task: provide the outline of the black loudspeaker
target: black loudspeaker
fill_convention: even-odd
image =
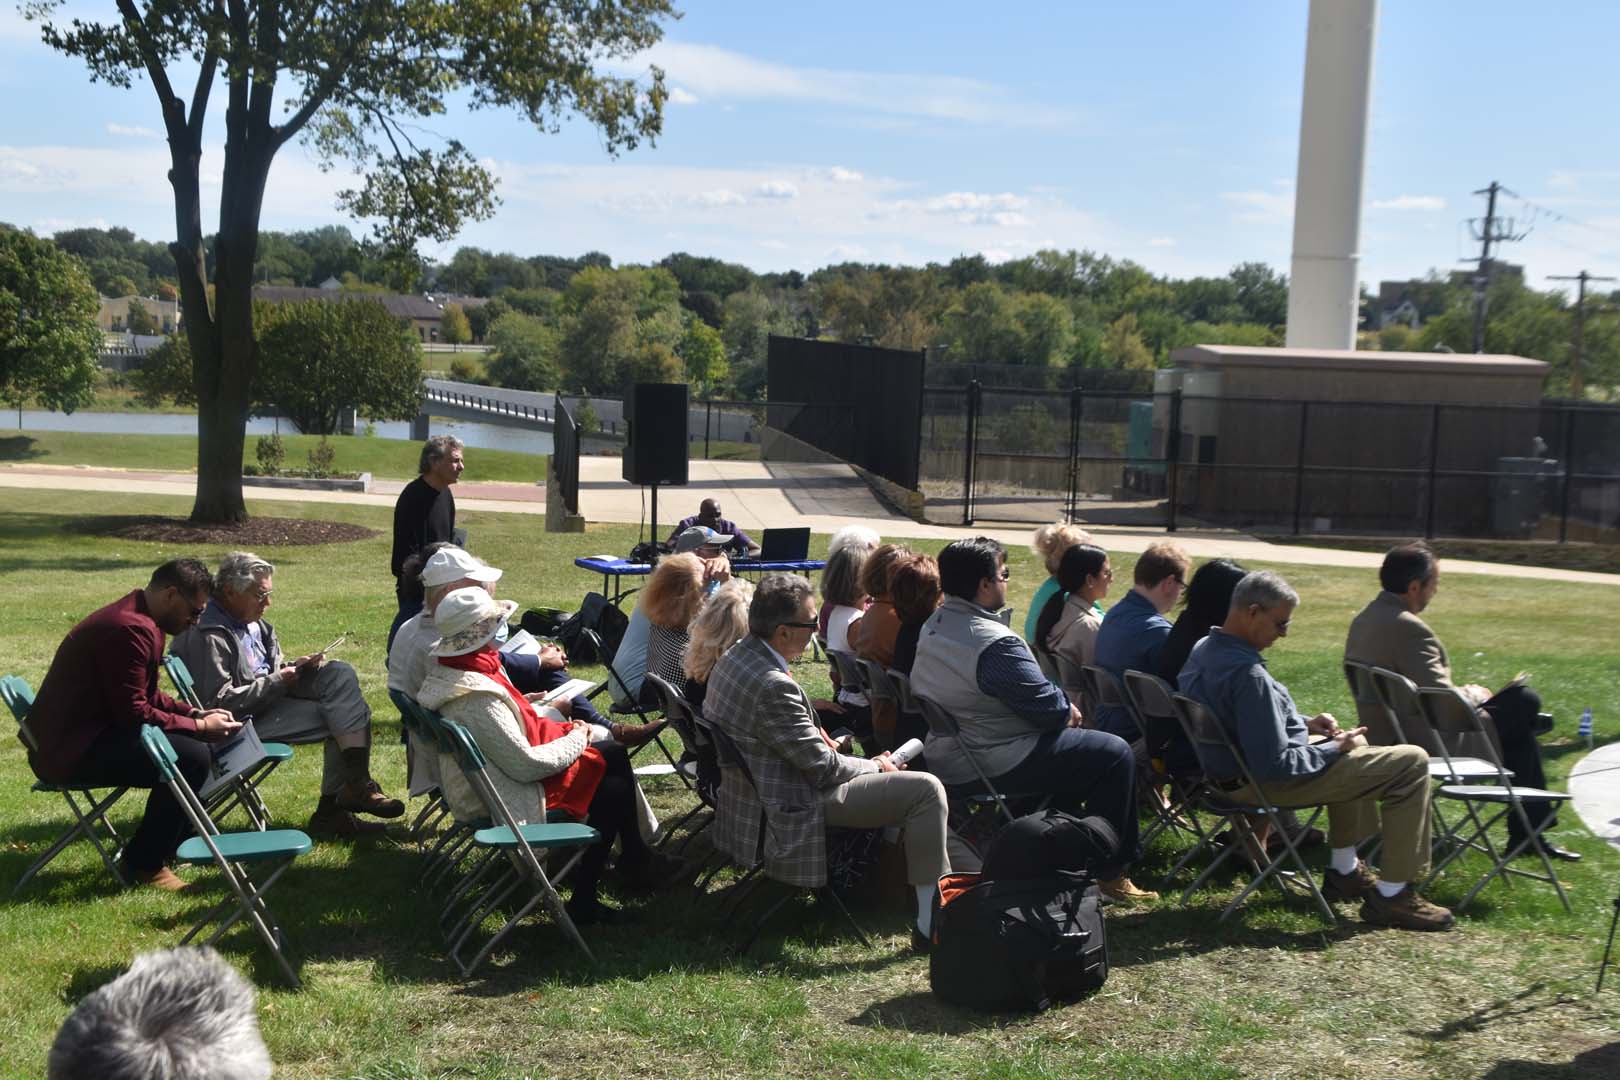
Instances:
[[[627,439],[623,454],[623,479],[638,485],[686,485],[688,481],[688,453],[687,436],[689,401],[689,386],[683,383],[639,383],[633,385],[625,402],[625,415],[628,422]]]

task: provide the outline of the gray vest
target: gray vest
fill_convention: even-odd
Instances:
[[[998,700],[981,692],[976,677],[979,658],[987,646],[1007,638],[1023,640],[990,613],[970,602],[951,596],[922,628],[911,678],[913,694],[929,699],[957,720],[963,742],[987,775],[993,778],[1012,770],[1030,753],[1041,732]],[[928,735],[925,752],[929,769],[946,784],[967,784],[977,779],[971,765],[959,750],[956,739]]]

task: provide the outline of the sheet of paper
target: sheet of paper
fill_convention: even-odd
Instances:
[[[595,685],[590,679],[572,679],[546,694],[542,699],[542,704],[551,705],[561,700],[569,700],[592,689]]]
[[[505,643],[501,646],[500,652],[515,655],[539,655],[541,648],[540,642],[526,630],[518,629],[510,635]]]
[[[208,777],[198,794],[204,802],[239,775],[255,766],[266,757],[262,742],[256,732],[253,723],[249,719],[236,734],[218,743],[210,744],[211,763]]]

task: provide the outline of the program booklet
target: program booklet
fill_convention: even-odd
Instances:
[[[197,796],[205,802],[240,775],[254,767],[267,756],[250,717],[245,721],[237,733],[224,740],[210,745],[211,764],[208,777]]]

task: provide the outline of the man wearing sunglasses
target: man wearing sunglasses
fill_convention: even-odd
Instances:
[[[197,621],[209,601],[214,582],[206,566],[194,559],[175,559],[157,568],[148,585],[89,615],[71,630],[58,649],[29,713],[23,738],[31,767],[40,779],[50,783],[152,788],[144,817],[121,855],[121,871],[131,884],[149,884],[172,891],[185,883],[165,866],[188,827],[182,811],[140,744],[140,728],[147,723],[165,730],[177,754],[179,770],[194,787],[200,787],[208,772],[211,757],[204,741],[222,738],[241,727],[226,709],[196,710],[158,690],[158,671],[167,635],[179,634]]]
[[[1247,574],[1235,588],[1226,620],[1194,647],[1177,681],[1182,693],[1208,707],[1240,751],[1262,792],[1278,807],[1327,806],[1332,865],[1324,875],[1323,894],[1331,900],[1362,900],[1361,918],[1372,924],[1412,930],[1444,930],[1453,926],[1452,912],[1417,895],[1416,884],[1427,875],[1430,855],[1430,786],[1427,751],[1412,745],[1369,747],[1363,727],[1342,731],[1331,714],[1301,715],[1287,689],[1271,675],[1261,654],[1287,634],[1300,598],[1281,576],[1268,570]],[[1221,747],[1200,746],[1199,755],[1209,781],[1241,804],[1255,798],[1237,761]],[[1381,879],[1357,857],[1357,845],[1382,830]]]
[[[1172,623],[1165,617],[1185,591],[1190,568],[1189,556],[1173,543],[1156,543],[1148,547],[1135,563],[1133,588],[1106,612],[1094,646],[1094,664],[1107,670],[1122,684],[1125,670],[1152,672],[1158,669],[1158,657],[1170,635]],[[1144,738],[1130,712],[1121,705],[1099,705],[1091,725],[1135,743]]]

